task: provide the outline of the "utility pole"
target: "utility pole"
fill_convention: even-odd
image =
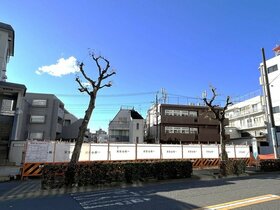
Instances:
[[[159,139],[158,128],[158,94],[156,94],[156,105],[155,103],[156,107],[156,117],[155,115],[156,119],[156,137],[155,141],[157,141],[154,143],[159,143]]]
[[[270,126],[271,137],[273,146],[273,150],[275,158],[276,159],[278,158],[277,149],[278,149],[278,145],[276,131],[272,105],[270,89],[267,70],[265,54],[264,48],[262,48],[262,55],[263,65],[261,71],[262,77],[264,80],[265,89],[264,93],[265,99],[266,97],[267,105],[268,117],[271,125]]]

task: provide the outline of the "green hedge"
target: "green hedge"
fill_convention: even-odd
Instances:
[[[160,161],[134,162],[97,162],[79,163],[73,166],[67,165],[46,165],[43,169],[42,184],[42,188],[45,189],[60,188],[64,186],[76,186],[74,185],[83,186],[94,185],[118,182],[123,182],[130,183],[138,181],[146,181],[150,179],[158,179],[156,180],[183,178],[191,177],[192,171],[192,162],[184,160],[180,161],[169,161]]]
[[[275,171],[280,171],[280,159],[273,159],[269,160],[261,160],[260,163],[261,170],[266,172]]]
[[[246,167],[246,162],[242,160],[228,160],[226,161],[221,161],[220,166],[220,173],[222,176],[235,175],[239,175],[245,173]]]

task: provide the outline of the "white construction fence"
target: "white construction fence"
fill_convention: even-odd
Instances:
[[[221,151],[220,145],[216,144],[215,145],[199,144],[181,145],[159,144],[121,144],[111,143],[109,144],[83,143],[79,161],[96,161],[119,160],[132,160],[155,159],[207,159],[218,158]],[[25,163],[44,162],[48,163],[57,162],[69,162],[74,148],[74,143],[59,142],[51,141],[27,141],[24,161]],[[249,146],[245,145],[226,145],[226,149],[229,158],[250,158],[250,153]]]

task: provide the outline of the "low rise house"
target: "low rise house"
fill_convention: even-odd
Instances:
[[[109,141],[112,142],[133,143],[143,143],[144,139],[144,120],[142,116],[136,111],[133,109],[120,109],[120,110],[109,124]]]

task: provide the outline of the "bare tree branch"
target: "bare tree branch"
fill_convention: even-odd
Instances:
[[[87,92],[90,96],[90,93],[88,89],[89,88],[87,88],[83,85],[78,77],[77,76],[76,81],[76,82],[79,84],[80,88],[78,88],[80,92]]]
[[[222,154],[221,158],[223,159],[221,160],[227,160],[228,158],[228,156],[225,147],[225,143],[227,140],[227,139],[224,126],[225,126],[225,112],[228,107],[228,106],[232,104],[232,102],[230,102],[230,98],[228,95],[227,98],[226,103],[224,107],[220,109],[218,105],[213,105],[214,100],[215,100],[217,95],[216,92],[216,88],[212,87],[211,89],[212,93],[213,94],[211,99],[208,101],[206,97],[204,98],[203,99],[203,100],[208,107],[213,113],[215,116],[216,120],[218,120],[220,125],[220,139]]]
[[[112,86],[112,82],[111,81],[109,82],[108,83],[103,85],[98,88],[101,89],[105,87],[111,87]]]
[[[93,88],[95,85],[95,81],[94,81],[86,75],[85,71],[83,69],[83,65],[84,67],[83,61],[79,66],[80,71],[86,80],[89,81]]]
[[[108,74],[104,76],[103,75],[103,79],[105,79],[115,74],[116,74],[115,70],[114,72]]]

